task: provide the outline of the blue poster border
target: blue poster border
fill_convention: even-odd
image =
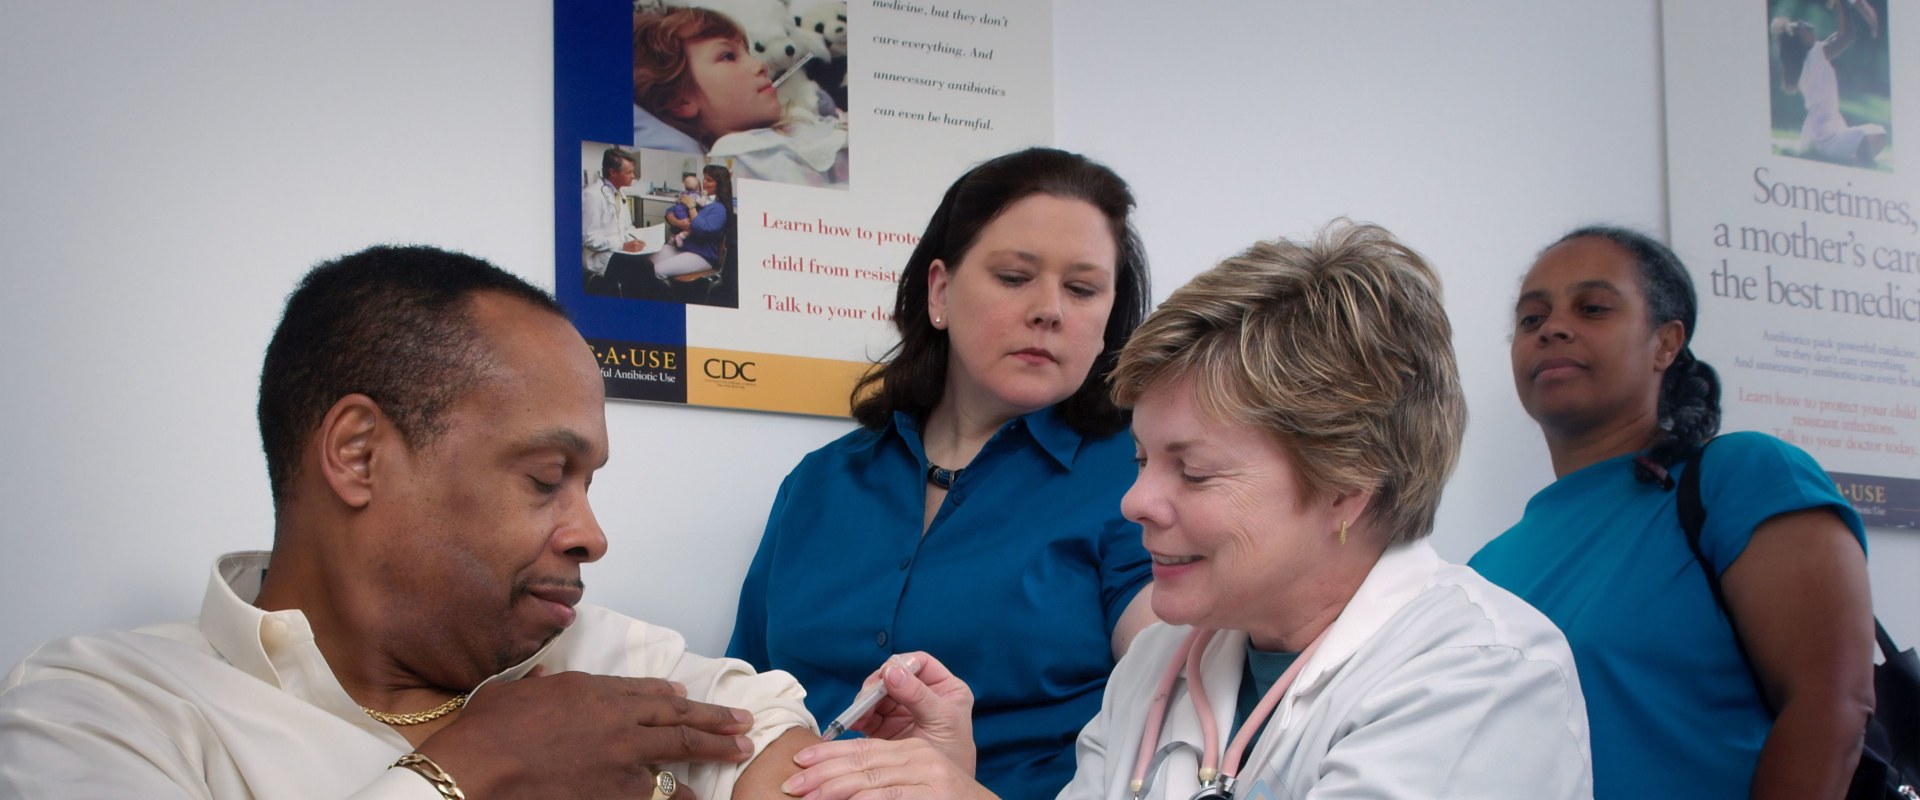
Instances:
[[[632,3],[628,0],[554,0],[554,266],[556,297],[585,338],[655,346],[686,347],[686,307],[682,304],[589,295],[584,291],[580,250],[581,189],[578,185],[582,142],[630,143],[632,136]]]

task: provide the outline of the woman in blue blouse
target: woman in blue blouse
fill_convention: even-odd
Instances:
[[[1678,521],[1673,483],[1687,467],[1685,459],[1718,431],[1719,389],[1715,372],[1690,352],[1698,305],[1686,269],[1668,248],[1638,232],[1597,226],[1575,231],[1542,252],[1522,284],[1511,342],[1512,370],[1521,403],[1542,429],[1557,479],[1528,503],[1522,520],[1479,552],[1469,564],[1540,609],[1562,629],[1572,646],[1588,706],[1596,798],[1836,798],[1846,792],[1873,697],[1870,655],[1874,637],[1861,522],[1812,457],[1790,444],[1759,433],[1727,434],[1704,451],[1699,486],[1706,512],[1701,551],[1719,576],[1733,625],[1721,614]],[[1753,665],[1750,671],[1735,640],[1735,628]]]
[[[652,257],[656,275],[663,279],[719,270],[724,266],[724,252],[729,243],[728,235],[733,207],[732,175],[726,166],[711,164],[703,168],[701,190],[715,200],[697,208],[690,204],[683,204],[690,218],[687,230]]]
[[[1119,503],[1136,473],[1127,415],[1111,402],[1105,384],[1118,352],[1148,310],[1149,290],[1143,251],[1127,218],[1134,203],[1126,184],[1104,166],[1060,150],[1030,149],[987,161],[962,176],[946,193],[902,274],[893,317],[902,341],[855,389],[852,413],[862,427],[807,456],[783,483],[743,587],[729,654],[763,669],[787,669],[807,687],[809,708],[822,722],[840,713],[866,678],[892,653],[925,650],[968,677],[975,694],[979,779],[1004,797],[1054,797],[1073,775],[1075,735],[1097,711],[1108,674],[1133,634],[1153,620],[1145,591],[1151,571],[1138,526],[1120,516]]]

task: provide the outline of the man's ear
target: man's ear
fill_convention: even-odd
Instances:
[[[314,435],[315,446],[319,449],[319,471],[332,492],[345,504],[356,509],[366,506],[373,498],[373,475],[376,438],[390,423],[381,413],[376,402],[364,394],[354,393],[342,397],[330,408]]]

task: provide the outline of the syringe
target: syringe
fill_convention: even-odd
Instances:
[[[850,706],[824,728],[821,735],[823,740],[831,741],[844,734],[852,724],[870,712],[887,693],[884,681],[877,676],[874,683],[864,688],[856,697]],[[911,674],[917,675],[923,664],[920,658],[906,658],[896,661],[891,657],[882,666],[883,671],[887,663],[893,663],[905,669]]]

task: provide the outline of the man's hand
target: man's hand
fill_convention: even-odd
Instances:
[[[434,760],[472,797],[648,797],[654,789],[654,765],[677,762],[739,763],[752,756],[752,743],[744,736],[752,722],[749,712],[687,700],[683,687],[661,679],[608,677],[569,672],[546,676],[536,675],[476,692],[453,724],[433,735],[416,750]]]
[[[643,249],[644,243],[638,240],[629,240],[621,247],[625,252],[636,253]]]

